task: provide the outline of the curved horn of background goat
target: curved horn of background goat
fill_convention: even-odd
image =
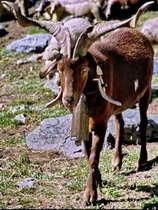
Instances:
[[[69,30],[60,23],[59,22],[47,21],[40,21],[34,20],[30,18],[26,17],[22,15],[20,9],[16,3],[9,2],[5,1],[2,1],[2,3],[5,7],[10,8],[17,19],[19,24],[24,27],[33,26],[37,26],[41,28],[45,29],[54,35],[54,36],[59,43],[61,48],[61,52],[59,52],[65,56],[66,56],[70,57],[71,53],[71,49],[70,36]]]
[[[88,49],[93,42],[98,39],[103,35],[116,29],[122,27],[132,27],[132,28],[136,27],[136,25],[140,16],[142,15],[144,11],[152,5],[154,4],[154,1],[150,1],[142,5],[138,10],[136,14],[132,17],[124,21],[116,21],[100,22],[96,23],[93,27],[90,27],[80,35],[76,43],[76,45],[73,52],[73,58],[75,58],[79,56],[79,55],[84,56],[86,53]]]
[[[57,97],[45,105],[48,109],[49,108],[55,105],[61,100],[62,94],[62,89],[61,86],[58,94]]]

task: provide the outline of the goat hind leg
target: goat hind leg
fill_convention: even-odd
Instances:
[[[115,124],[116,128],[115,126],[116,133],[115,146],[115,150],[113,154],[112,161],[112,166],[114,171],[116,170],[120,170],[122,165],[122,142],[124,131],[124,121],[122,115],[123,114],[119,114],[115,115]]]
[[[147,157],[146,140],[146,133],[148,120],[147,117],[147,111],[149,103],[149,101],[151,94],[151,89],[148,88],[144,95],[143,96],[140,100],[139,102],[140,114],[140,130],[139,128],[140,135],[140,139],[141,143],[139,144],[141,144],[140,157],[138,163],[138,170],[143,170],[147,162]]]

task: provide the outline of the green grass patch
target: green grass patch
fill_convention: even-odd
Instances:
[[[158,75],[156,74],[154,75],[153,75],[152,79],[152,83],[158,83]]]
[[[39,27],[30,26],[27,31],[27,34],[31,34],[44,33],[48,33],[48,31]]]
[[[13,145],[26,143],[24,142],[26,141],[25,138],[18,138],[12,137],[14,138],[11,138],[7,140],[1,142],[2,145]]]

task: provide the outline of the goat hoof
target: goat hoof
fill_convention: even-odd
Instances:
[[[118,171],[121,169],[122,163],[122,154],[117,153],[119,152],[114,152],[116,153],[113,153],[112,162],[112,166],[113,172]]]
[[[113,173],[116,172],[120,171],[121,167],[122,166],[116,165],[118,166],[112,166],[112,171]]]
[[[84,196],[86,201],[85,202],[86,206],[88,206],[92,204],[93,205],[96,203],[97,199],[97,191],[93,190],[86,189],[85,192]]]
[[[85,204],[85,206],[90,206],[91,204],[91,202],[90,201],[86,201]]]

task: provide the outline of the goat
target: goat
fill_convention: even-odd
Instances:
[[[31,26],[36,26],[44,28],[54,35],[55,33],[55,36],[53,36],[49,45],[46,49],[44,53],[41,54],[36,56],[36,59],[44,58],[42,59],[45,60],[45,64],[43,69],[40,73],[40,77],[43,78],[51,71],[55,71],[57,62],[61,57],[63,55],[67,54],[69,55],[71,50],[74,48],[75,43],[82,31],[86,30],[91,25],[86,19],[80,18],[73,19],[62,23],[63,22],[58,22],[58,23],[51,21],[39,21],[28,18],[27,18],[21,14],[21,12],[19,8],[16,4],[9,2],[2,1],[3,5],[8,8],[12,10],[13,13],[17,19],[20,25],[24,27]],[[92,35],[97,39],[107,31],[107,27],[110,30],[114,29],[118,27],[128,26],[129,27],[135,27],[136,24],[139,18],[143,12],[148,6],[149,5],[143,5],[137,12],[135,16],[127,20],[121,22],[119,21],[99,22],[95,24],[94,29]],[[50,107],[54,105],[60,101],[61,91],[60,91],[57,97],[53,100],[46,104],[47,107]],[[77,25],[80,24],[80,27]],[[71,39],[71,43],[70,45],[70,41]]]
[[[109,26],[100,31],[96,25],[88,27],[86,30],[81,33],[72,52],[71,51],[70,43],[67,42],[69,34],[65,34],[64,28],[60,28],[67,46],[63,52],[63,56],[57,63],[57,68],[59,72],[61,84],[62,100],[63,104],[71,111],[74,112],[77,107],[80,100],[86,99],[85,106],[86,104],[87,116],[88,138],[83,141],[85,149],[85,153],[88,161],[89,171],[85,195],[86,204],[95,203],[98,197],[97,192],[97,188],[102,185],[101,180],[101,174],[99,170],[99,162],[100,154],[103,144],[108,120],[112,114],[116,116],[116,135],[115,150],[112,159],[112,164],[114,169],[120,169],[122,165],[122,151],[121,147],[124,130],[124,123],[121,112],[133,106],[139,101],[140,111],[140,132],[141,146],[140,155],[138,163],[138,170],[142,170],[147,162],[146,136],[147,118],[147,110],[151,93],[151,83],[153,67],[153,59],[154,53],[150,42],[142,33],[136,30],[125,27],[113,32],[103,40],[96,40],[103,34],[126,25],[125,22],[121,24],[117,23],[114,27]],[[30,23],[38,25],[40,24],[25,17],[25,23],[30,24]],[[43,21],[40,25],[44,27],[45,23]],[[51,29],[52,32],[56,31],[55,29]],[[151,1],[148,5],[152,5]],[[6,1],[4,4],[8,4]]]
[[[116,123],[116,128],[115,151],[112,160],[112,165],[114,170],[122,168],[122,150],[121,148],[124,131],[124,121],[121,112],[135,105],[139,101],[140,115],[140,132],[141,146],[140,155],[138,163],[138,170],[142,170],[147,162],[146,136],[147,120],[147,110],[151,93],[151,83],[153,67],[153,57],[154,53],[151,44],[144,35],[136,30],[127,28],[122,28],[108,36],[105,40],[94,42],[88,50],[84,48],[83,43],[76,48],[82,47],[88,53],[83,56],[81,54],[73,56],[73,58],[65,58],[58,62],[58,70],[60,73],[60,78],[62,90],[62,99],[63,103],[69,110],[73,112],[79,101],[83,93],[86,97],[86,103],[88,111],[88,116],[89,138],[83,141],[85,148],[85,153],[87,157],[89,168],[89,174],[85,194],[86,203],[89,204],[90,200],[93,204],[97,199],[97,186],[101,186],[101,175],[98,167],[100,154],[103,145],[108,119],[113,115],[115,115]],[[106,93],[105,88],[99,89],[96,80],[103,81],[102,85],[106,86]],[[103,98],[105,94],[111,99]],[[98,67],[100,72],[96,72]],[[117,103],[113,99],[117,99]]]
[[[101,20],[101,7],[103,0],[95,1],[97,0],[65,0],[46,0],[42,1],[39,7],[36,11],[41,14],[45,11],[48,13],[46,13],[48,17],[48,18],[53,20],[55,21],[59,21],[63,19],[65,17],[69,15],[73,15],[75,17],[88,16],[92,19],[96,18],[97,20]],[[44,6],[48,4],[49,3],[51,3],[47,6]]]

